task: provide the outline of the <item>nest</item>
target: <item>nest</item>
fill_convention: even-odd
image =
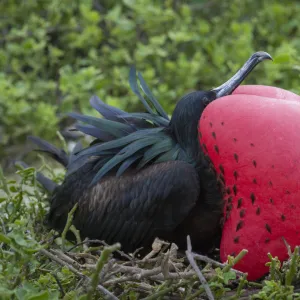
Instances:
[[[191,242],[189,236],[187,238],[187,250],[184,252],[179,252],[176,244],[163,241],[156,238],[152,245],[152,251],[142,258],[139,254],[140,248],[131,254],[127,254],[120,250],[120,244],[108,245],[103,241],[97,240],[85,240],[77,244],[66,251],[52,248],[40,250],[40,254],[47,256],[49,259],[67,268],[81,279],[79,284],[83,286],[91,299],[95,292],[100,292],[106,299],[117,299],[134,291],[139,295],[139,299],[157,299],[161,297],[168,299],[215,299],[212,291],[208,282],[216,280],[219,275],[214,267],[219,268],[223,274],[230,271],[236,275],[229,284],[236,288],[241,280],[247,275],[232,268],[232,266],[246,254],[246,250],[241,252],[237,257],[233,259],[227,264],[223,264],[209,257],[197,254],[193,252]],[[227,297],[234,294],[230,291],[226,291]],[[92,244],[96,244],[100,246],[88,246]],[[255,289],[251,291],[255,293]]]

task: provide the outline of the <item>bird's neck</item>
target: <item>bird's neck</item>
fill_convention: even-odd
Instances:
[[[209,206],[213,206],[222,202],[222,188],[219,184],[217,178],[213,165],[208,157],[204,155],[204,153],[199,141],[198,134],[198,124],[205,107],[204,103],[199,98],[199,92],[194,92],[182,98],[181,100],[177,105],[173,113],[169,128],[174,138],[187,155],[189,160],[195,167],[199,176],[204,203]],[[216,207],[213,209],[221,209],[220,207]]]
[[[198,123],[200,119],[202,113],[205,107],[200,98],[199,100],[198,92],[193,92],[183,97],[177,104],[175,108],[169,125],[169,129],[174,138],[178,143],[183,150],[185,151],[189,158],[195,161],[197,160],[199,155],[200,147],[198,139]]]

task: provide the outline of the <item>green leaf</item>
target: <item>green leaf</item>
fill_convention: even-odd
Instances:
[[[225,272],[223,275],[225,285],[226,284],[228,284],[230,280],[235,280],[236,278],[236,273],[233,271],[228,271],[230,272]]]
[[[283,54],[280,54],[276,56],[273,58],[274,62],[275,63],[280,64],[287,63],[291,61],[291,57],[290,54],[286,53],[281,53]]]
[[[4,235],[0,233],[0,241],[9,245],[11,243],[11,239]]]

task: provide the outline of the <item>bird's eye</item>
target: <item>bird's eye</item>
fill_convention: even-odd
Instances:
[[[208,97],[203,97],[203,99],[202,100],[205,106],[209,104],[209,100]]]

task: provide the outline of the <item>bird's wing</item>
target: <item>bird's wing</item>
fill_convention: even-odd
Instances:
[[[90,99],[91,106],[103,116],[99,117],[88,116],[76,113],[70,113],[70,116],[81,122],[75,126],[80,131],[95,138],[95,139],[87,148],[74,151],[71,156],[67,158],[64,152],[63,152],[47,142],[37,138],[30,139],[54,158],[65,165],[67,169],[67,177],[82,168],[92,160],[94,164],[95,176],[91,180],[90,184],[93,185],[97,183],[113,169],[117,177],[121,176],[125,172],[129,169],[134,166],[135,169],[140,170],[152,164],[168,161],[182,160],[192,163],[184,152],[168,131],[169,118],[157,100],[153,96],[140,73],[138,75],[141,88],[147,97],[147,101],[139,91],[135,69],[131,67],[129,81],[131,87],[133,91],[139,98],[148,112],[134,113],[128,113],[105,103],[95,96]]]
[[[51,205],[49,216],[49,222],[51,226],[59,230],[63,229],[66,221],[68,212],[77,201],[79,205],[74,216],[75,225],[85,237],[101,239],[109,243],[120,242],[124,251],[131,251],[142,245],[150,245],[155,237],[167,238],[173,231],[187,216],[196,203],[200,190],[199,178],[195,170],[190,164],[179,161],[171,161],[152,165],[135,174],[125,175],[120,178],[108,177],[98,184],[89,189],[81,190],[81,185],[84,185],[85,174],[81,174],[81,180],[77,177],[75,187],[73,182],[75,174],[66,178],[62,188],[56,190]]]

